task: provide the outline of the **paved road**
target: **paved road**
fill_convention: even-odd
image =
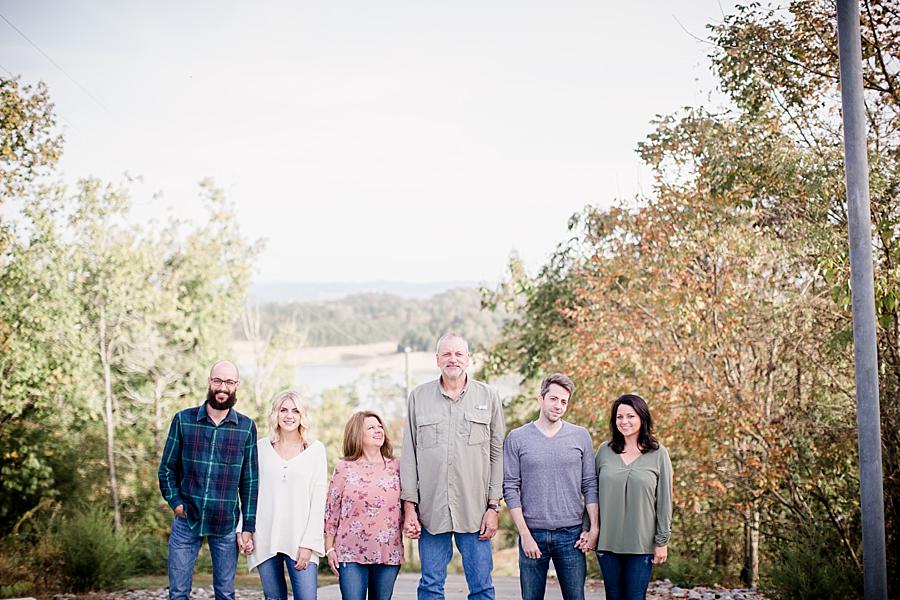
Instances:
[[[419,574],[407,573],[402,573],[398,576],[393,595],[393,600],[415,600]],[[521,600],[518,577],[500,577],[494,576],[494,582],[497,600]],[[465,600],[467,596],[467,590],[464,575],[449,574],[445,586],[446,600]],[[337,584],[320,588],[318,592],[318,600],[340,600],[340,592]],[[556,579],[549,579],[545,599],[550,600],[558,600],[562,598]],[[602,585],[586,587],[585,600],[605,600]]]

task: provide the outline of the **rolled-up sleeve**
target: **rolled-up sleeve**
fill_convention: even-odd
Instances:
[[[402,450],[400,460],[401,500],[418,504],[419,500],[418,483],[418,469],[416,451],[416,425],[414,392],[411,392],[408,399],[406,421],[404,426]]]
[[[490,474],[488,495],[489,499],[499,499],[503,497],[503,480],[504,476],[503,463],[503,446],[505,434],[505,425],[500,398],[496,391],[491,390],[492,409],[490,449]]]

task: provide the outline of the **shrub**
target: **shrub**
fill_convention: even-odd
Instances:
[[[144,533],[133,537],[131,544],[131,550],[133,561],[132,575],[154,575],[166,573],[167,569],[167,536],[156,533]]]
[[[62,520],[57,537],[63,560],[63,572],[70,590],[77,592],[112,588],[120,585],[131,572],[132,559],[131,550],[123,533],[113,531],[112,520],[108,512],[97,508],[87,508]]]
[[[780,600],[841,600],[857,597],[861,586],[860,574],[853,564],[844,554],[840,544],[828,539],[826,535],[810,527],[805,539],[785,542],[775,553],[775,558],[767,573],[766,582],[769,594]]]
[[[654,566],[653,579],[662,579],[666,578],[673,582],[676,586],[689,588],[701,585],[721,584],[729,579],[724,569],[716,564],[712,551],[708,549],[703,549],[697,554],[690,556],[675,551],[670,547],[667,561],[662,565]]]
[[[21,596],[31,591],[33,585],[28,576],[27,570],[20,559],[14,553],[5,551],[0,546],[0,598]],[[10,541],[7,537],[5,541]]]

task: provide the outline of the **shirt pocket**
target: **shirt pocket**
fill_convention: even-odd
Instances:
[[[465,420],[468,426],[468,445],[481,445],[487,442],[490,437],[490,415],[485,411],[473,411],[465,412]]]
[[[425,416],[417,419],[416,432],[416,447],[422,449],[434,448],[438,445],[439,439],[439,426],[442,420],[441,415],[435,415],[431,416]]]

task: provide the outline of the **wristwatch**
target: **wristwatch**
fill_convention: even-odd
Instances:
[[[500,508],[499,504],[497,504],[491,503],[487,505],[487,508],[495,511],[498,513],[500,512]]]

